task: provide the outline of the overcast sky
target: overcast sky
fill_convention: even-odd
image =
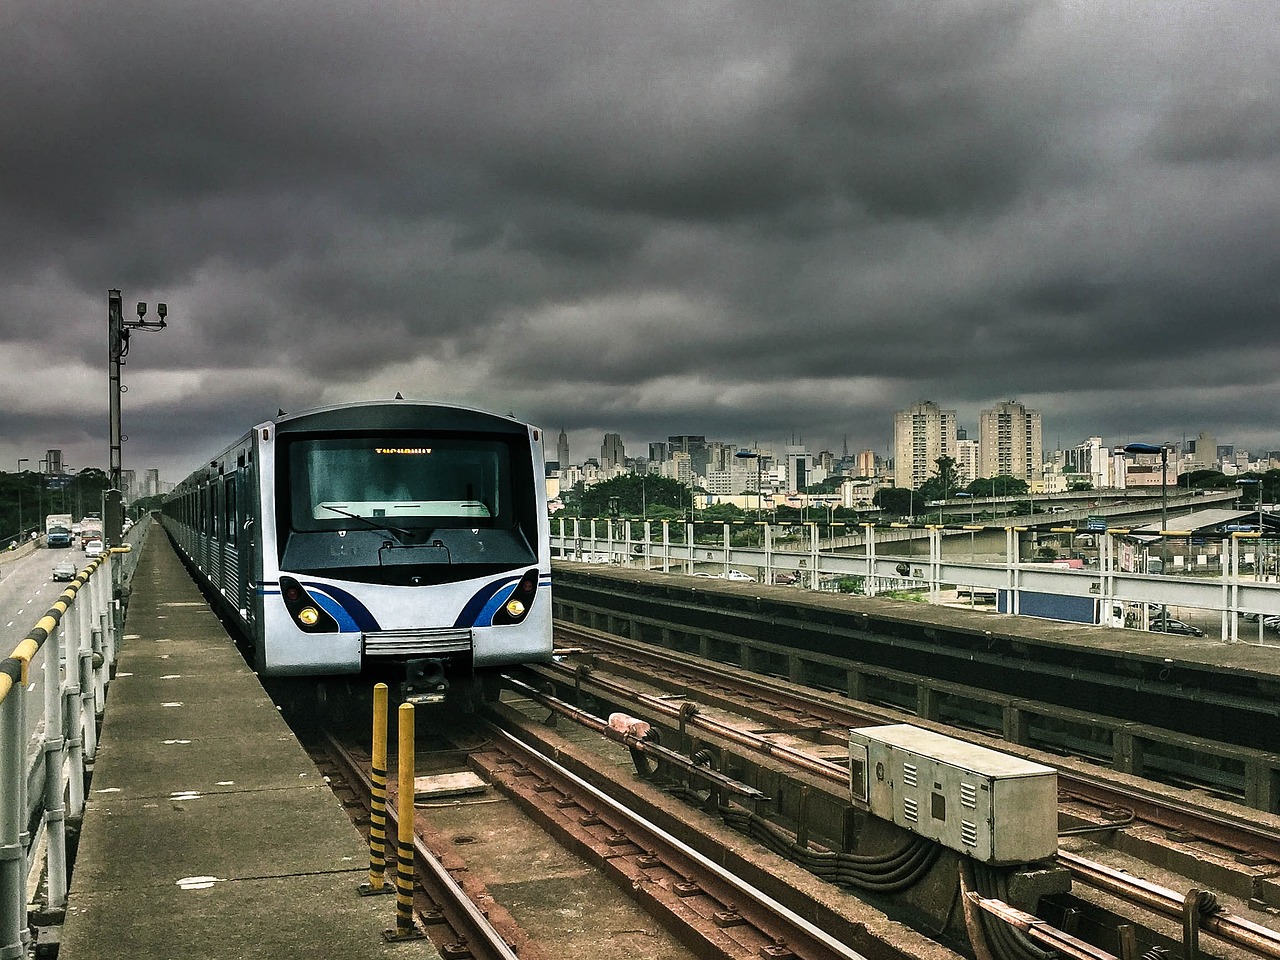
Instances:
[[[1108,442],[1179,440],[1204,430],[1249,449],[1280,449],[1277,337],[1280,297],[1280,27],[1275,1],[966,2],[587,2],[583,0],[383,0],[375,5],[319,0],[5,0],[0,14],[0,471],[59,447],[73,467],[108,465],[107,289],[121,288],[128,317],[136,301],[168,301],[169,329],[135,336],[124,375],[125,468],[159,467],[170,482],[275,410],[394,395],[459,402],[521,417],[569,436],[575,461],[597,454],[603,432],[620,432],[631,454],[672,433],[761,444],[801,437],[812,448],[889,450],[893,411],[925,398],[954,409],[974,437],[980,409],[1010,398],[1042,412],[1046,450],[1099,434]]]

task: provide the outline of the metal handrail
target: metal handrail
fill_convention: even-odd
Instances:
[[[1188,577],[1130,571],[1121,562],[1120,542],[1128,531],[1114,528],[1093,533],[1099,540],[1099,566],[1079,570],[1021,560],[1019,538],[1026,528],[954,524],[922,526],[859,524],[861,542],[851,546],[819,538],[818,523],[749,524],[761,530],[756,545],[733,543],[733,534],[745,525],[720,522],[719,542],[693,542],[693,525],[687,522],[604,520],[600,530],[595,520],[555,518],[551,535],[552,559],[589,557],[661,572],[693,574],[697,565],[721,570],[724,577],[734,568],[759,568],[770,583],[781,574],[816,589],[821,581],[850,577],[862,578],[866,596],[908,587],[926,591],[931,602],[939,602],[944,584],[956,584],[991,592],[1008,591],[1011,612],[1020,612],[1020,596],[1027,591],[1097,599],[1104,611],[1114,602],[1195,607],[1219,612],[1223,641],[1239,640],[1237,613],[1280,615],[1280,583],[1262,582],[1241,573],[1240,545],[1259,539],[1257,534],[1235,532],[1223,538],[1220,545],[1221,572],[1220,576]],[[1004,534],[1005,546],[999,562],[983,562],[943,553],[943,537],[961,536],[971,530],[984,530],[990,535]],[[887,552],[882,545],[908,533],[926,538],[926,553]],[[798,541],[782,543],[779,532],[785,529],[801,531]],[[1160,531],[1170,538],[1183,536],[1184,531]],[[638,538],[631,527],[644,530]]]
[[[68,885],[66,820],[82,817],[85,798],[85,768],[97,752],[96,732],[117,651],[121,624],[120,587],[131,574],[138,558],[132,547],[145,537],[146,524],[140,523],[131,532],[130,543],[111,549],[85,566],[7,658],[0,659],[0,957],[27,958],[31,947],[27,913],[27,880],[34,866],[35,839],[29,827],[40,810],[44,812],[37,831],[45,834],[47,910],[65,909]],[[46,660],[42,744],[28,767],[24,724],[31,661],[42,651]],[[29,786],[43,782],[43,790]]]

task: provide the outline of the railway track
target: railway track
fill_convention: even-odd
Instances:
[[[561,663],[551,669],[579,684],[587,676],[606,689],[610,681],[592,674],[591,653],[610,657],[610,674],[659,683],[667,694],[649,697],[637,693],[634,699],[670,713],[670,694],[676,691],[690,701],[720,707],[800,732],[815,744],[846,745],[848,727],[919,721],[908,713],[807,692],[791,684],[735,670],[583,628],[560,628],[557,635],[572,649],[579,647],[589,656]],[[1102,830],[1116,830],[1129,823],[1142,822],[1213,844],[1249,865],[1271,864],[1280,869],[1280,819],[1251,810],[1194,802],[1154,785],[1118,777],[1111,771],[1091,773],[1086,768],[1063,767],[1060,759],[1039,754],[1037,758],[1058,768],[1060,794],[1089,804],[1099,811],[1095,825]],[[948,735],[988,746],[996,745],[1009,752],[1026,752],[1023,748],[1001,743],[986,733],[947,728]],[[801,766],[810,762],[808,754],[780,746],[765,738],[753,738],[751,746],[759,751],[796,754],[794,762]],[[631,689],[619,684],[618,691],[631,696]],[[1115,819],[1116,811],[1124,812],[1124,824]],[[829,764],[817,765],[825,776]]]
[[[616,799],[582,779],[535,746],[498,727],[470,725],[455,731],[462,740],[476,744],[464,750],[467,766],[516,804],[557,842],[593,864],[683,942],[693,956],[737,960],[752,958],[813,958],[817,960],[901,960],[908,955],[887,947],[862,953],[653,823],[624,800]],[[415,859],[419,866],[414,892],[414,925],[429,935],[442,957],[519,958],[526,960],[575,954],[541,942],[500,906],[500,897],[478,880],[448,841],[434,834],[427,813],[415,814]],[[372,783],[368,756],[342,736],[327,732],[312,753],[359,823],[367,825]],[[394,832],[395,785],[388,783],[390,832]]]
[[[844,762],[822,754],[822,748],[843,746],[850,726],[902,722],[913,718],[879,708],[864,709],[800,691],[779,681],[747,675],[690,658],[577,628],[560,634],[561,643],[575,644],[583,653],[539,672],[579,696],[586,692],[667,722],[683,732],[692,730],[751,754],[758,754],[834,785],[848,785]],[[1100,814],[1089,828],[1104,833],[1120,833],[1140,821],[1166,829],[1183,848],[1192,839],[1217,845],[1254,877],[1276,874],[1280,849],[1274,824],[1252,811],[1232,811],[1219,804],[1211,808],[1152,789],[1057,765],[1063,799],[1089,802]],[[1204,930],[1254,956],[1280,956],[1280,940],[1274,930],[1228,911],[1194,882],[1184,894],[1150,883],[1066,850],[1057,861],[1078,882],[1120,898],[1140,910],[1182,921],[1184,942]],[[769,726],[775,732],[760,734],[709,715],[708,709],[731,711]],[[989,738],[969,735],[970,739],[989,744]]]

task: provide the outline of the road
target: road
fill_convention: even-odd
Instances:
[[[46,549],[41,547],[29,555],[0,565],[0,655],[8,656],[45,614],[66,588],[66,583],[51,581],[51,568],[56,561],[70,558],[80,567],[84,565],[83,554],[73,548]],[[43,705],[44,652],[43,648],[32,661],[26,701],[26,733],[29,741],[42,717]]]

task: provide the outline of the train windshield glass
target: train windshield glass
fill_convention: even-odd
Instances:
[[[511,452],[504,441],[472,438],[418,437],[379,437],[303,439],[292,442],[288,454],[293,530],[308,531],[377,527],[393,531],[451,528],[502,528],[516,524],[511,487]]]

